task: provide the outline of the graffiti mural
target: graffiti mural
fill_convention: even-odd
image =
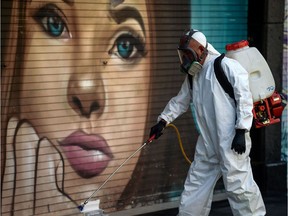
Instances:
[[[177,58],[175,48],[176,38],[189,23],[189,9],[182,14],[181,22],[176,20],[169,24],[169,20],[174,12],[173,5],[163,5],[163,10],[168,9],[167,14],[157,14],[156,8],[150,1],[122,0],[84,1],[65,0],[45,1],[15,1],[3,1],[2,6],[5,10],[2,42],[3,46],[2,67],[2,129],[1,134],[2,164],[1,168],[2,184],[2,215],[55,215],[80,214],[77,207],[97,189],[113,171],[147,139],[150,128],[156,121],[159,110],[178,89],[184,77],[175,72],[177,68]],[[100,208],[107,212],[111,212],[160,199],[164,201],[179,195],[189,166],[182,157],[175,135],[171,128],[171,135],[167,136],[131,159],[91,200],[100,200]],[[196,134],[192,125],[190,128],[180,129],[184,133],[189,130],[190,134],[183,137],[191,156],[193,152]],[[187,113],[188,118],[179,121],[179,128],[193,124]],[[146,193],[151,196],[145,198]]]

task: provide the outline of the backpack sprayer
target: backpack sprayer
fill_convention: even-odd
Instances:
[[[253,109],[254,127],[257,128],[266,127],[266,126],[280,122],[280,118],[283,111],[286,105],[284,102],[282,95],[278,93],[275,89],[275,82],[273,76],[269,67],[266,61],[259,51],[254,47],[249,47],[248,41],[242,39],[242,41],[231,44],[226,45],[226,56],[233,59],[237,60],[246,70],[249,74],[249,82],[250,90],[252,94],[253,102]]]

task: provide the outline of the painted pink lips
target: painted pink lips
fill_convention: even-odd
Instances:
[[[113,158],[111,151],[106,142],[104,138],[98,135],[89,135],[81,131],[77,131],[68,136],[64,140],[60,142],[60,146],[61,146],[68,160],[72,167],[77,173],[79,175],[84,178],[90,178],[98,175],[107,167],[109,162]]]

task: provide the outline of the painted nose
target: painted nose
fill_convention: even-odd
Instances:
[[[89,74],[75,75],[70,78],[68,89],[68,100],[70,105],[79,115],[83,117],[90,118],[92,114],[96,114],[99,118],[103,112],[105,103],[105,95],[103,83],[103,80],[99,77],[94,76],[93,73]]]

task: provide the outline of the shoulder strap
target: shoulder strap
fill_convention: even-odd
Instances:
[[[189,83],[190,85],[190,89],[192,89],[192,84],[193,86],[192,82],[193,78],[192,75],[188,74]]]
[[[225,55],[224,53],[215,59],[214,64],[214,69],[216,77],[218,81],[226,93],[233,99],[234,99],[236,105],[236,101],[234,95],[234,91],[232,86],[224,72],[223,67],[222,69],[221,63],[222,59],[226,56]]]

